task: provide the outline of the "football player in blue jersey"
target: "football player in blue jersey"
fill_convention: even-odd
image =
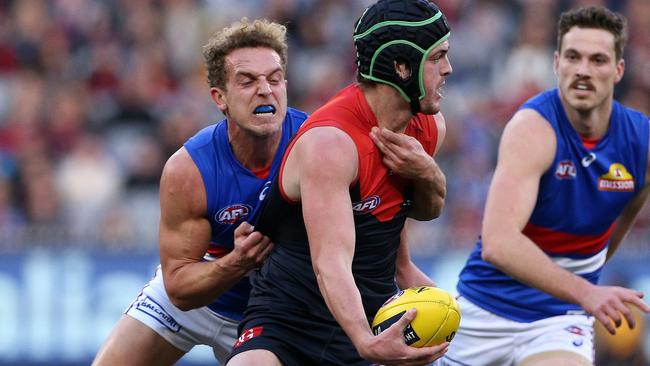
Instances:
[[[237,339],[237,326],[248,299],[250,287],[247,273],[261,264],[272,248],[269,239],[253,229],[248,222],[253,220],[279,167],[282,155],[292,137],[306,118],[306,114],[288,107],[285,76],[287,55],[286,30],[284,26],[263,20],[248,21],[244,19],[216,33],[203,49],[212,99],[225,116],[225,120],[201,130],[170,158],[164,169],[161,181],[161,198],[160,245],[161,267],[126,311],[96,356],[93,365],[172,365],[195,345],[211,345],[217,359],[222,362]],[[403,288],[434,283],[410,261],[407,245],[401,245],[398,256],[397,283]]]
[[[97,355],[94,365],[172,365],[196,344],[210,345],[219,361],[228,354],[237,336],[237,325],[248,299],[250,287],[247,273],[261,264],[272,248],[272,243],[249,224],[279,166],[280,159],[289,141],[306,118],[305,113],[287,107],[287,95],[285,75],[287,56],[286,29],[283,25],[261,20],[249,21],[245,19],[216,33],[203,49],[212,100],[227,118],[207,127],[191,138],[167,162],[162,173],[160,192],[161,213],[159,235],[161,265],[156,274],[126,311]]]
[[[558,46],[554,58],[554,66],[558,79],[558,87],[541,93],[523,104],[507,125],[501,138],[498,161],[488,194],[480,240],[461,273],[458,288],[463,315],[459,331],[441,363],[445,365],[510,365],[525,366],[548,365],[590,365],[594,364],[593,323],[597,318],[612,335],[624,320],[633,328],[634,324],[631,308],[636,307],[647,313],[650,308],[642,299],[643,292],[616,286],[598,286],[598,279],[603,265],[618,247],[650,193],[649,139],[650,131],[648,117],[613,100],[614,87],[623,77],[625,65],[622,57],[626,36],[626,22],[622,15],[601,7],[583,7],[562,13],[558,25]]]

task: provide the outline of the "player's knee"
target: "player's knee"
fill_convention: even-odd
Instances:
[[[97,354],[91,366],[105,366],[122,365],[163,366],[172,365],[185,354],[185,351],[178,349],[153,330],[144,324],[128,315],[124,315],[119,321]]]
[[[584,357],[576,353],[567,351],[551,351],[549,352],[544,352],[532,355],[527,357],[517,364],[517,366],[545,366],[549,365],[560,366],[593,366],[593,363],[588,360]]]
[[[250,365],[269,366],[282,366],[282,364],[275,354],[270,351],[262,349],[256,349],[254,350],[249,350],[235,355],[227,362],[226,366],[246,366]]]

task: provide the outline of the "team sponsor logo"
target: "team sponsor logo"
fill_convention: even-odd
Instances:
[[[603,191],[626,192],[631,192],[635,190],[635,185],[633,177],[621,163],[615,163],[609,166],[609,171],[605,174],[599,177],[598,184],[598,189]]]
[[[260,193],[259,197],[259,201],[263,201],[266,197],[271,186],[272,182],[273,181],[267,181],[264,185]]]
[[[563,160],[558,163],[555,172],[555,177],[561,180],[568,179],[575,179],[577,172],[576,168],[572,160]]]
[[[235,204],[225,207],[218,211],[215,215],[215,219],[218,223],[223,224],[234,224],[248,216],[252,210],[252,206],[245,204]]]
[[[135,304],[136,308],[137,309],[149,315],[155,319],[169,329],[174,332],[179,332],[182,328],[172,316],[164,310],[164,308],[147,296],[145,298]]]
[[[389,318],[373,327],[372,330],[374,335],[378,335],[384,330],[388,328],[393,324],[397,322],[405,313],[405,310]],[[404,338],[407,345],[410,345],[420,340],[420,338],[409,323],[403,331]]]
[[[256,327],[250,328],[244,331],[240,336],[234,346],[234,348],[236,348],[240,346],[244,343],[253,338],[262,334],[263,330],[263,326],[258,326]]]
[[[359,202],[353,203],[353,211],[355,215],[360,215],[368,213],[372,211],[379,205],[381,201],[379,196],[374,195],[366,198]]]

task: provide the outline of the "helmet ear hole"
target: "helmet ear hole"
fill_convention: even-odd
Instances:
[[[407,59],[406,59],[402,57],[397,57],[394,62],[395,73],[396,73],[399,78],[403,81],[406,81],[410,79],[412,74],[412,70],[410,64]]]

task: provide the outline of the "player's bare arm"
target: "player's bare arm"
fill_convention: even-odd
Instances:
[[[287,159],[285,169],[299,172],[294,182],[283,175],[283,186],[288,189],[288,194],[298,192],[302,203],[305,224],[308,235],[313,267],[321,293],[334,317],[352,341],[362,357],[374,362],[389,365],[400,364],[409,365],[424,364],[440,357],[445,346],[438,346],[433,349],[417,349],[409,347],[404,342],[401,328],[385,332],[376,337],[372,334],[351,269],[355,245],[355,233],[349,188],[357,174],[358,164],[357,159],[340,159],[341,156],[357,157],[356,147],[348,135],[334,127],[318,127],[304,134],[294,147]]]
[[[396,263],[396,281],[399,288],[403,289],[420,286],[436,286],[433,280],[423,272],[412,262],[409,249],[408,235],[409,225],[409,219],[407,219],[401,233],[400,240],[400,245],[398,249]]]
[[[556,140],[552,129],[537,112],[530,110],[518,111],[503,132],[499,153],[499,158],[487,200],[482,230],[483,242],[483,258],[518,280],[566,301],[578,304],[598,319],[611,333],[615,333],[615,326],[621,325],[621,313],[631,325],[635,324],[631,313],[625,303],[633,304],[647,312],[648,306],[642,301],[640,292],[620,287],[597,286],[553,263],[548,256],[527,237],[522,232],[532,212],[538,192],[540,176],[549,168],[554,155]]]
[[[205,217],[207,208],[204,186],[199,172],[186,150],[182,148],[171,157],[163,170],[160,189],[161,215],[159,233],[161,263],[166,290],[172,302],[183,311],[207,305],[238,281],[251,269],[259,265],[267,255],[270,244],[269,239],[257,232],[253,232],[248,224],[235,232],[235,250],[216,261],[209,262],[201,261],[208,248],[211,232],[210,222]]]
[[[649,148],[648,159],[648,163],[645,180],[645,185],[642,189],[626,207],[617,220],[609,242],[607,256],[607,260],[609,260],[618,248],[620,244],[632,226],[637,216],[643,207],[650,195],[650,150]]]
[[[427,153],[419,142],[413,137],[384,128],[374,127],[369,135],[383,154],[383,163],[396,174],[414,181],[414,205],[408,217],[423,221],[434,219],[440,215],[443,209],[446,192],[446,178],[433,157]],[[436,121],[439,132],[444,130],[444,120],[440,113],[436,117]],[[439,140],[444,137],[444,131]]]

